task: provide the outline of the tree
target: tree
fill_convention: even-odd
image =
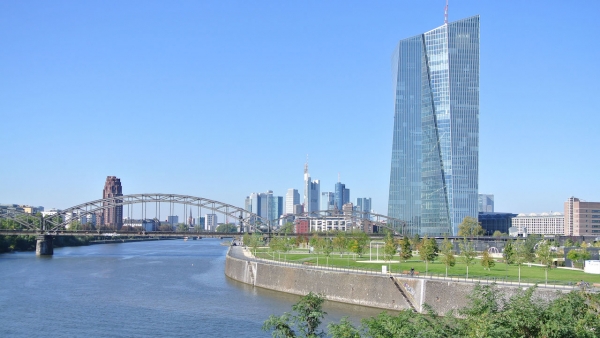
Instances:
[[[280,231],[280,233],[289,234],[293,234],[294,232],[294,223],[290,222],[286,222],[285,224],[281,226]]]
[[[548,270],[551,266],[552,262],[552,255],[550,247],[550,245],[547,240],[542,240],[544,241],[539,242],[536,252],[537,257],[542,265],[544,266],[545,272],[545,279],[546,279],[545,283],[547,284]]]
[[[411,249],[414,251],[420,250],[419,249],[421,243],[421,239],[419,235],[420,234],[415,234],[411,240],[410,242],[411,244]]]
[[[321,251],[325,254],[326,258],[326,265],[328,265],[328,259],[330,255],[333,251],[333,244],[331,239],[329,238],[325,238],[321,240],[321,243],[319,243],[322,247]]]
[[[496,238],[499,238],[503,236],[503,233],[498,230],[494,231],[494,232],[492,236]]]
[[[495,264],[495,262],[494,260],[489,253],[488,250],[484,250],[483,253],[482,257],[481,264],[484,268],[484,269],[491,270],[491,266],[492,268]]]
[[[256,252],[259,245],[262,244],[263,240],[262,236],[257,232],[254,232],[251,237],[250,243],[249,244],[252,249],[254,253],[252,254],[256,255]]]
[[[468,216],[463,219],[462,223],[458,227],[459,231],[458,232],[458,236],[464,237],[468,237],[470,238],[483,235],[484,231],[479,222],[473,217]]]
[[[361,258],[364,251],[369,238],[367,234],[361,231],[357,231],[352,233],[352,236],[350,241],[349,242],[349,247],[350,251],[356,254]]]
[[[520,284],[521,269],[521,265],[526,262],[529,254],[528,253],[529,248],[525,245],[525,241],[521,240],[517,240],[517,241],[514,246],[515,252],[514,258],[514,262],[518,265],[518,276],[519,282]]]
[[[360,331],[349,321],[347,317],[343,317],[339,324],[333,323],[328,323],[328,330],[332,338],[360,338]]]
[[[394,238],[392,233],[388,231],[384,239],[384,259],[388,261],[391,261],[396,253],[398,248],[398,244]]]
[[[412,250],[409,238],[406,236],[404,236],[400,244],[401,251],[400,255],[401,259],[405,261],[412,257]]]
[[[426,264],[426,275],[428,271],[428,261],[434,261],[438,254],[439,249],[438,248],[437,243],[434,238],[428,238],[426,234],[425,237],[423,237],[421,246],[419,250],[419,254],[422,260],[424,260]]]
[[[585,248],[583,249],[574,249],[570,250],[567,254],[567,258],[573,262],[573,265],[576,261],[578,263],[577,265],[582,267],[583,265],[583,261],[587,260],[591,258],[591,254]]]
[[[265,321],[262,327],[263,331],[272,331],[272,336],[278,338],[297,337],[296,333],[297,331],[300,337],[323,337],[324,333],[319,327],[326,313],[322,309],[322,305],[324,301],[324,297],[311,292],[300,299],[301,300],[292,306],[293,314],[285,313],[279,317],[272,315]]]
[[[454,257],[453,250],[453,245],[450,241],[447,236],[445,236],[441,246],[441,252],[442,256],[441,260],[444,264],[446,268],[446,278],[448,275],[448,267],[452,267],[455,266],[456,262],[455,255]]]
[[[312,248],[314,252],[317,252],[318,248],[319,241],[319,237],[315,232],[311,238],[310,237],[309,244]]]
[[[468,278],[468,276],[469,266],[473,264],[476,256],[476,252],[474,247],[472,243],[465,238],[464,237],[460,244],[459,245],[461,252],[461,259],[465,264],[467,269],[466,278]]]
[[[183,223],[179,223],[177,226],[177,231],[180,232],[188,232],[189,230],[189,226],[187,224]]]
[[[342,258],[348,246],[348,237],[347,237],[345,232],[340,231],[339,230],[333,240],[333,246],[339,251],[340,255]]]
[[[221,224],[216,227],[216,232],[229,233],[233,233],[237,232],[237,227],[235,224],[227,223],[225,224]]]
[[[505,246],[502,254],[506,264],[509,265],[514,263],[515,257],[515,251],[512,242],[507,242],[507,244]]]
[[[283,239],[279,237],[274,237],[270,240],[269,244],[269,248],[273,251],[279,253],[282,251],[283,251],[283,245],[284,247]]]

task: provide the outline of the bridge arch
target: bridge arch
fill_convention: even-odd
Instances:
[[[172,205],[179,204],[198,208],[198,210],[210,210],[214,213],[218,213],[237,220],[244,226],[251,230],[251,224],[257,221],[265,222],[267,221],[255,214],[239,207],[218,201],[196,196],[174,194],[152,193],[146,193],[144,194],[133,194],[103,199],[96,200],[84,203],[62,210],[53,215],[47,216],[40,220],[38,217],[29,216],[25,216],[21,213],[10,213],[0,214],[0,217],[11,219],[17,222],[26,228],[32,230],[37,230],[43,232],[53,232],[65,229],[68,224],[72,222],[74,216],[79,218],[117,207],[126,207],[140,204],[142,208],[142,213],[148,210],[148,204],[154,204],[159,213],[154,216],[160,216],[160,206],[163,202]],[[38,220],[36,224],[31,217]],[[26,221],[21,220],[25,217]]]

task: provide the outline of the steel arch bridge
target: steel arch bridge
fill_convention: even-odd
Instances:
[[[12,220],[27,230],[39,233],[50,233],[63,230],[75,219],[79,219],[84,216],[95,214],[99,212],[117,207],[128,207],[139,204],[144,218],[146,218],[148,210],[148,204],[156,206],[154,218],[160,219],[160,204],[165,203],[170,205],[170,211],[175,204],[189,206],[191,211],[194,207],[199,210],[206,209],[239,220],[241,224],[249,226],[255,222],[262,222],[266,224],[268,221],[259,216],[244,209],[228,204],[214,200],[198,197],[186,195],[154,193],[136,194],[124,195],[116,197],[96,200],[77,205],[60,211],[53,215],[42,217],[24,213],[4,210],[0,210],[0,218]]]

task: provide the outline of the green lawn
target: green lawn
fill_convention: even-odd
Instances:
[[[286,254],[273,252],[265,248],[260,248],[256,255],[261,258],[299,263],[308,262],[315,265],[357,269],[373,271],[382,271],[382,265],[389,265],[388,271],[395,273],[401,273],[413,268],[423,277],[426,273],[426,263],[415,257],[406,262],[399,262],[397,255],[391,263],[378,263],[360,262],[369,260],[369,254],[365,255],[361,258],[356,258],[351,254],[345,254],[341,258],[339,253],[331,254],[328,259],[325,255],[310,254],[305,250],[296,250]],[[497,279],[517,282],[519,271],[518,266],[498,263],[488,271],[481,266],[480,261],[476,260],[474,264],[469,267],[469,278],[486,279]],[[579,270],[560,269],[555,268],[548,270],[548,284],[562,284],[575,283],[583,280],[591,284],[600,282],[600,275],[587,274]],[[521,282],[545,284],[545,271],[543,267],[525,265],[521,265]],[[428,264],[427,275],[445,276],[446,266],[438,260]],[[456,257],[457,261],[456,266],[448,268],[448,276],[465,278],[466,274],[466,265],[460,262],[460,257]],[[379,259],[383,259],[380,254]]]

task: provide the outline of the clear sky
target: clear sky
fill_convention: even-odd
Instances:
[[[159,192],[200,196],[243,207],[245,195],[268,190],[283,196],[289,187],[303,191],[303,167],[308,153],[311,177],[322,180],[321,191],[333,191],[338,175],[351,191],[351,198],[372,197],[375,211],[386,215],[392,140],[393,114],[391,56],[398,41],[443,25],[445,1],[15,1],[0,1],[0,202],[64,208],[100,198],[106,175],[121,177],[125,194]],[[600,201],[600,104],[600,20],[600,1],[450,1],[449,19],[453,21],[477,14],[481,15],[480,78],[480,193],[495,194],[496,211],[519,212],[563,211],[563,202],[572,195],[589,201]]]

